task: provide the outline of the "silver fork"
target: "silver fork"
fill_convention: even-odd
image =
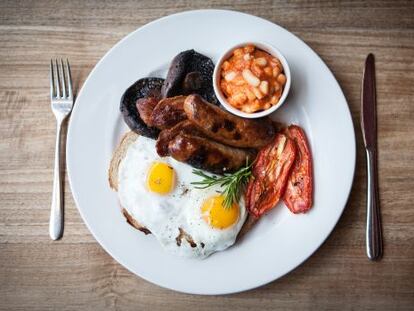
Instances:
[[[72,110],[74,100],[73,99],[71,75],[68,59],[65,64],[61,58],[60,60],[60,65],[57,59],[55,61],[51,60],[50,67],[50,89],[51,107],[57,121],[57,128],[55,150],[54,177],[49,230],[50,237],[54,240],[61,238],[63,234],[63,202],[62,179],[63,170],[61,160],[61,132],[62,126],[65,120],[70,114]]]

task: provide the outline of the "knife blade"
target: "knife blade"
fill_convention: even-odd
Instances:
[[[381,220],[378,185],[377,158],[377,131],[376,108],[376,91],[375,68],[375,60],[373,54],[369,54],[366,59],[363,77],[361,100],[361,126],[364,143],[366,151],[367,161],[367,205],[366,240],[366,247],[367,255],[370,260],[377,260],[382,257],[383,249]]]
[[[362,113],[361,124],[362,131],[365,147],[371,150],[376,150],[377,145],[376,140],[377,129],[376,118],[376,91],[375,68],[375,62],[373,54],[369,54],[366,59],[364,72],[363,76],[362,97],[362,105],[361,109]]]

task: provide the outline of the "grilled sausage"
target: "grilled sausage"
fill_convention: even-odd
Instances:
[[[136,101],[136,106],[140,117],[144,123],[148,126],[152,126],[152,113],[155,107],[158,103],[157,99],[153,97],[148,97],[150,98],[141,98]]]
[[[169,142],[176,136],[179,134],[190,134],[196,136],[204,136],[197,126],[193,123],[188,120],[184,120],[173,127],[169,129],[165,129],[161,131],[158,137],[156,144],[156,150],[158,154],[162,157],[169,155],[168,146]]]
[[[187,119],[186,113],[184,111],[183,106],[186,96],[177,96],[175,97],[162,99],[155,107],[152,112],[151,119],[151,125],[161,130],[172,127],[183,120]]]
[[[253,148],[261,148],[272,140],[276,132],[271,120],[268,118],[263,118],[254,120],[241,118],[233,115],[205,101],[198,95],[188,95],[184,103],[184,109],[189,120],[196,124],[205,135],[215,140],[231,146]]]
[[[227,146],[216,142],[208,138],[199,137],[186,134],[179,134],[169,143],[168,148],[169,153],[174,159],[188,164],[194,167],[208,171],[217,174],[222,174],[228,172],[233,172],[245,165],[247,161],[253,161],[255,156],[255,151]]]

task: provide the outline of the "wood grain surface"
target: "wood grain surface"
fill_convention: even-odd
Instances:
[[[331,309],[414,310],[414,133],[412,127],[414,123],[414,1],[248,1],[226,1],[222,0],[184,1],[9,1],[1,0],[0,5],[0,292],[0,310],[264,310]],[[51,57],[63,56],[70,58],[76,89],[80,87],[95,64],[117,41],[138,27],[160,17],[176,12],[200,8],[224,8],[238,10],[260,16],[281,25],[300,37],[318,53],[334,73],[344,91],[354,120],[357,142],[357,163],[355,179],[347,207],[336,228],[319,250],[302,265],[284,277],[263,287],[239,294],[211,297],[188,295],[166,290],[134,276],[111,258],[93,238],[82,221],[73,201],[67,181],[65,186],[66,215],[64,239],[54,243],[48,237],[48,223],[51,194],[55,131],[55,122],[48,99],[48,62]],[[364,234],[365,227],[366,179],[364,156],[359,124],[361,79],[364,59],[369,52],[375,53],[377,67],[380,195],[384,230],[385,253],[382,262],[369,262],[366,256]]]

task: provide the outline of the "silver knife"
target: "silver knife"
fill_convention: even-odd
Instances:
[[[363,79],[361,101],[361,127],[366,151],[367,161],[367,213],[366,236],[366,245],[367,255],[370,260],[377,260],[382,257],[383,247],[380,208],[379,202],[378,183],[377,158],[377,139],[376,104],[376,92],[375,69],[374,54],[369,54],[366,59]]]

